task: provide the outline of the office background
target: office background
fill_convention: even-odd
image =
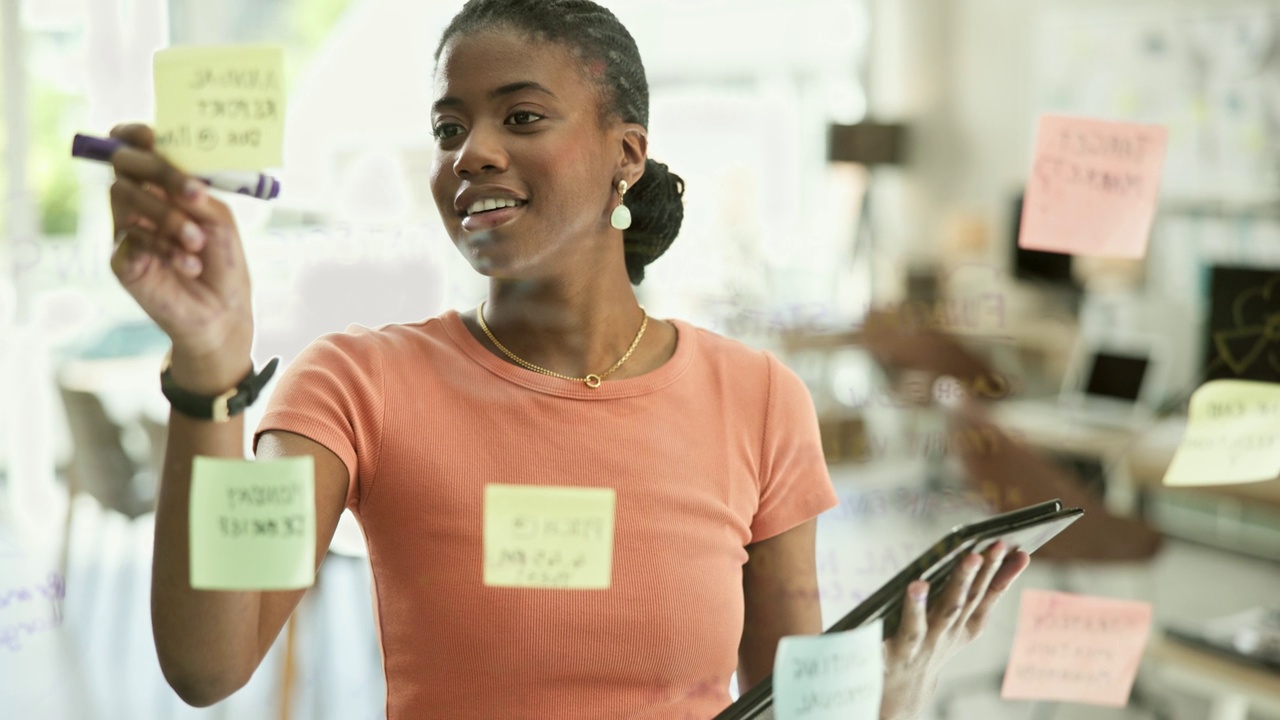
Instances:
[[[821,521],[824,618],[831,622],[952,523],[996,509],[951,455],[941,408],[902,400],[851,335],[870,307],[922,308],[1012,380],[1020,399],[1055,398],[1084,347],[1154,346],[1152,406],[1171,413],[1122,437],[1011,414],[998,417],[1120,517],[1139,519],[1167,537],[1154,557],[1038,560],[1020,584],[1151,601],[1159,630],[1270,603],[1280,596],[1280,492],[1274,482],[1216,492],[1168,492],[1157,485],[1180,431],[1178,409],[1212,361],[1215,309],[1280,273],[1280,2],[1205,0],[620,0],[607,2],[638,40],[652,90],[651,155],[687,179],[687,215],[680,237],[637,290],[652,315],[682,318],[777,353],[806,379],[818,407],[841,506]],[[70,136],[151,117],[151,52],[171,44],[274,43],[286,47],[289,91],[282,198],[270,204],[230,197],[252,265],[258,335],[254,357],[289,359],[321,333],[421,318],[477,304],[486,288],[441,232],[427,185],[431,51],[458,2],[393,0],[0,0],[1,151],[0,202],[0,713],[23,718],[382,717],[381,676],[360,531],[346,521],[316,585],[248,688],[213,709],[186,709],[162,681],[151,644],[147,593],[155,474],[168,411],[154,375],[167,344],[110,275],[109,168],[69,160]],[[1138,262],[1017,253],[1017,199],[1027,179],[1037,117],[1045,111],[1164,124],[1171,134],[1160,203],[1147,257]],[[1000,701],[999,684],[1016,616],[1016,592],[1005,601],[989,632],[949,669],[933,711],[939,718],[1280,718],[1277,682],[1152,648],[1128,709]],[[1264,292],[1248,312],[1270,318],[1277,301]]]

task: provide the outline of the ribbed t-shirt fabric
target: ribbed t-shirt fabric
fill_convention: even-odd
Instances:
[[[494,355],[471,334],[455,310],[437,318],[370,329],[358,326],[319,338],[284,370],[253,439],[255,449],[263,431],[282,430],[308,437],[341,457],[351,478],[346,503],[360,522],[368,545],[387,691],[387,718],[557,718],[711,718],[729,703],[728,685],[736,664],[744,612],[742,573],[747,544],[773,537],[814,517],[837,503],[823,457],[813,404],[802,381],[772,355],[675,319],[677,350],[662,366],[641,376],[605,382],[598,389],[528,371]],[[613,488],[617,496],[611,585],[606,591],[487,587],[483,582],[483,498],[486,483]]]

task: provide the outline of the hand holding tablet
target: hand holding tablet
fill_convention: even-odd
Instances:
[[[1000,581],[1000,571],[1010,564],[1015,568],[1027,561],[1019,553],[1032,553],[1082,516],[1084,511],[1077,508],[1064,508],[1061,501],[1053,500],[999,515],[953,529],[864,601],[827,629],[824,634],[844,632],[882,620],[884,637],[892,641],[900,623],[917,621],[924,607],[929,608],[931,632],[936,607],[959,587],[967,593],[971,583],[988,582],[994,588]],[[774,704],[773,679],[771,675],[758,683],[717,716],[714,720],[752,720],[771,717]],[[1007,552],[1003,565],[990,567],[980,580],[976,576],[981,572],[973,561],[965,562],[971,554],[991,551],[998,542]],[[909,590],[918,590],[920,581],[928,582],[927,601],[904,612],[904,600]],[[957,577],[965,582],[957,587],[952,579],[958,572],[968,571],[974,578]],[[981,606],[970,612],[980,613],[985,611]]]

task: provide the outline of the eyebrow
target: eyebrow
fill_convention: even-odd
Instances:
[[[494,99],[526,90],[531,90],[543,93],[558,99],[552,91],[535,81],[527,80],[510,83],[496,88],[489,93],[489,99]],[[447,96],[439,99],[433,103],[432,108],[433,113],[443,108],[460,106],[464,103],[459,97]]]

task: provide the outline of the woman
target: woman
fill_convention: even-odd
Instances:
[[[823,462],[812,404],[800,380],[772,357],[683,323],[646,317],[631,288],[676,236],[682,215],[681,180],[647,157],[647,84],[634,41],[612,14],[586,0],[471,0],[447,28],[437,49],[432,127],[439,146],[430,182],[443,222],[458,248],[491,285],[480,308],[413,323],[327,335],[311,345],[287,370],[254,437],[257,459],[312,455],[316,472],[317,557],[322,557],[344,506],[356,512],[368,540],[388,690],[387,717],[708,718],[729,703],[728,684],[735,669],[744,690],[770,672],[779,637],[821,632],[814,563],[815,516],[836,503]],[[111,263],[122,283],[174,341],[168,382],[200,397],[214,397],[252,376],[250,282],[237,230],[227,208],[154,153],[148,129],[131,125],[112,132],[131,146],[114,155],[117,246]],[[158,507],[152,601],[156,645],[167,679],[188,703],[208,706],[242,687],[260,662],[303,592],[199,592],[189,586],[186,512],[193,455],[242,457],[243,418],[211,423],[174,410]],[[490,486],[613,488],[616,494],[609,588],[602,590],[486,586],[485,489]],[[912,586],[902,631],[888,642],[884,718],[914,718],[924,709],[942,662],[979,632],[990,608],[1029,560],[994,547],[987,558],[972,556],[936,607],[924,608],[925,583]]]

